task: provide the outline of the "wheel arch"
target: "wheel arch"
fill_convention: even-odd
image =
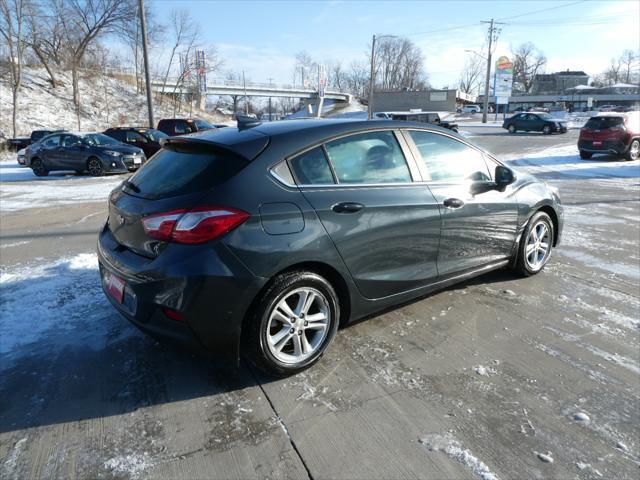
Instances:
[[[275,279],[282,274],[294,271],[305,271],[315,273],[326,279],[334,289],[338,297],[340,310],[339,327],[345,326],[348,322],[351,312],[351,304],[350,291],[347,283],[342,274],[333,267],[326,263],[314,261],[306,261],[293,264],[275,273],[265,284],[255,296],[246,312],[242,322],[241,333],[241,338],[245,338],[245,334],[247,330],[246,325],[253,314],[263,294],[272,284]]]
[[[553,244],[554,248],[557,244],[558,238],[559,221],[558,216],[556,212],[552,207],[548,205],[544,205],[537,209],[534,214],[538,212],[543,212],[547,214],[551,218],[553,225],[554,238],[553,239]]]

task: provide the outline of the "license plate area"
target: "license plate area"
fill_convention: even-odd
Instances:
[[[124,298],[124,292],[126,283],[125,280],[117,276],[106,270],[105,269],[103,277],[104,286],[107,291],[118,303],[122,303]]]

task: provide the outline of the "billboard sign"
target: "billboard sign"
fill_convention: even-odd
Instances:
[[[199,90],[202,93],[206,93],[207,89],[206,67],[205,54],[205,50],[196,50],[196,67],[198,76]]]
[[[507,104],[512,91],[513,77],[513,63],[505,56],[500,56],[496,62],[495,67],[495,74],[494,93],[496,97],[496,104]]]

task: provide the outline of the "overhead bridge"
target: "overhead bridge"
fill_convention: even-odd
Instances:
[[[271,97],[305,98],[310,99],[318,98],[318,94],[317,90],[300,86],[269,84],[247,83],[246,86],[242,83],[228,82],[221,82],[207,84],[206,95],[238,96]],[[189,85],[183,85],[174,79],[169,79],[163,87],[163,82],[158,80],[152,80],[152,90],[156,92],[162,92],[168,94],[185,94],[192,93],[194,87]],[[351,94],[347,93],[332,91],[325,91],[324,98],[350,103],[352,99]]]

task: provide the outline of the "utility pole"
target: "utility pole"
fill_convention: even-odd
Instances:
[[[495,22],[493,18],[489,21],[483,21],[480,23],[486,23],[490,24],[488,35],[487,69],[486,74],[485,90],[484,97],[483,110],[482,123],[487,123],[488,102],[491,68],[492,50],[493,42],[497,41],[498,29],[493,26],[499,24],[505,24],[501,22]]]
[[[145,73],[146,90],[148,111],[149,127],[154,129],[154,121],[153,106],[150,75],[148,56],[147,40],[145,16],[144,4],[144,0],[139,0],[139,6],[141,30],[143,49],[143,53]]]
[[[370,71],[369,93],[368,98],[368,118],[370,121],[373,117],[373,90],[375,82],[374,75],[374,59],[376,39],[376,35],[373,35],[372,40],[371,60]]]
[[[268,99],[268,104],[269,120],[271,123],[272,119],[272,99],[270,96]],[[273,80],[270,76],[269,79],[269,85],[271,85]]]

